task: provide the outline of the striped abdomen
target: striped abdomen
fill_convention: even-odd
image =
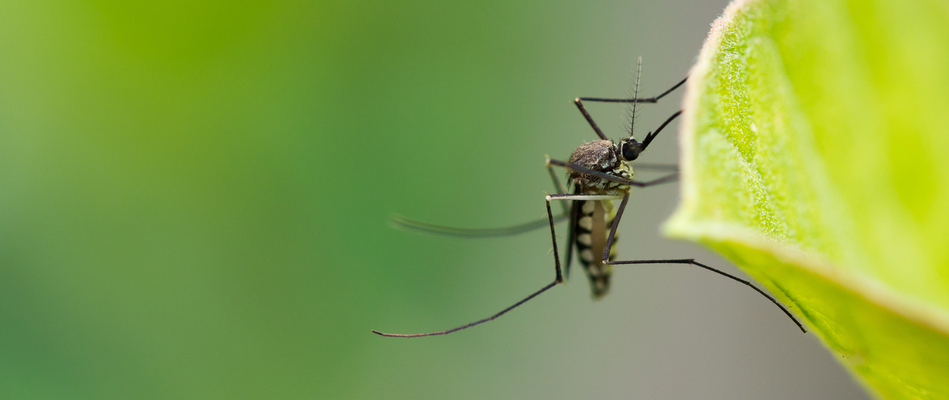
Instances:
[[[615,212],[612,201],[592,201],[576,200],[573,206],[578,208],[573,228],[575,233],[574,245],[576,245],[579,260],[585,271],[591,284],[592,293],[594,298],[599,298],[603,296],[609,291],[612,266],[603,264],[602,259],[608,235],[615,217]],[[611,261],[615,258],[618,233],[614,238],[610,251],[609,260]]]

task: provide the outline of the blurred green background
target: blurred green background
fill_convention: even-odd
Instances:
[[[446,329],[492,314],[552,280],[549,237],[542,231],[515,238],[467,241],[394,230],[387,221],[391,213],[454,226],[489,227],[543,217],[543,193],[552,189],[543,166],[545,153],[561,159],[594,135],[571,103],[576,96],[623,96],[629,94],[636,56],[644,56],[642,94],[656,94],[685,76],[724,1],[487,2],[117,1],[0,1],[0,398],[48,399],[620,398],[862,398],[866,397],[813,337],[802,334],[769,303],[740,285],[682,266],[635,267],[617,271],[611,296],[594,303],[582,275],[490,324],[448,336],[412,340],[380,338],[369,329],[406,333]],[[695,246],[661,239],[657,228],[676,206],[676,185],[635,192],[621,232],[620,258],[696,257],[732,272],[734,268]],[[591,105],[591,112],[611,137],[622,136],[627,111],[617,105]],[[677,109],[681,91],[662,104],[644,107],[637,122],[639,136]],[[676,162],[676,136],[662,136],[642,158],[648,162]]]

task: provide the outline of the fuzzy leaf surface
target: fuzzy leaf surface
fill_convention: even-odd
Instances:
[[[878,396],[891,399],[949,399],[949,128],[949,4],[942,1],[860,0],[751,0],[734,2],[715,24],[689,77],[681,127],[683,184],[680,206],[664,228],[668,235],[698,242],[726,256],[788,305],[859,380]]]

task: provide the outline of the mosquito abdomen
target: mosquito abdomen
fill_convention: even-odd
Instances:
[[[593,298],[598,299],[607,294],[610,288],[610,280],[612,272],[612,265],[602,264],[602,257],[608,236],[615,214],[612,201],[577,201],[575,206],[580,209],[574,227],[576,234],[575,243],[579,260],[590,282]],[[616,253],[617,234],[611,246],[609,260],[613,260]]]

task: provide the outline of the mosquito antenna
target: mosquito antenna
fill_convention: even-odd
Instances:
[[[635,100],[631,102],[632,110],[630,120],[630,126],[629,137],[632,138],[634,134],[634,130],[636,115],[636,109],[638,102],[634,99],[638,99],[638,95],[640,83],[642,62],[642,57],[640,56],[637,62],[637,69],[632,98]]]

